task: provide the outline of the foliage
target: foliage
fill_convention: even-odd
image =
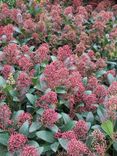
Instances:
[[[25,156],[29,155],[34,156],[44,155],[51,156],[59,156],[63,155],[68,156],[78,156],[82,155],[93,156],[102,156],[106,155],[110,156],[117,152],[117,65],[116,61],[117,53],[117,11],[117,7],[114,1],[100,1],[102,2],[76,0],[72,1],[29,1],[17,0],[9,4],[9,6],[5,3],[1,3],[0,8],[0,69],[0,151],[3,156],[11,155],[16,156]]]

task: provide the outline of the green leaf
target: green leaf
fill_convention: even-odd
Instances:
[[[44,148],[39,146],[38,142],[31,140],[33,141],[28,141],[28,144],[32,146],[36,147],[39,152],[40,155],[43,151],[44,149]]]
[[[32,80],[32,81],[35,86],[38,82],[38,77],[33,77]]]
[[[6,83],[5,84],[5,80],[1,75],[0,78],[0,87],[3,87]]]
[[[35,48],[35,46],[31,46],[30,49],[31,53]]]
[[[6,146],[2,145],[0,145],[0,156],[10,156],[10,154],[8,154],[8,150]]]
[[[57,57],[52,55],[51,57],[52,61],[56,61],[57,59]]]
[[[81,114],[77,113],[76,114],[77,118],[80,120],[81,119],[82,121],[83,117]]]
[[[20,29],[20,28],[15,26],[14,29],[14,31],[20,34],[22,33]]]
[[[27,136],[28,136],[29,132],[29,122],[27,120],[26,123],[25,121],[19,130],[19,132]]]
[[[87,140],[86,141],[86,145],[90,148],[91,148],[93,139],[94,139],[93,136],[89,136]]]
[[[24,113],[24,110],[20,110],[18,111],[13,113],[13,117],[12,118],[15,124],[17,123],[18,117],[20,114]]]
[[[55,133],[56,133],[60,130],[59,129],[55,124],[54,126],[50,128],[51,131]]]
[[[61,94],[66,94],[67,93],[65,87],[64,86],[60,86],[56,88],[56,93]]]
[[[94,121],[94,116],[92,112],[89,112],[86,118],[86,121],[89,122],[93,123]]]
[[[106,121],[101,124],[101,128],[107,133],[107,136],[108,134],[111,138],[113,133],[114,128],[113,123],[109,120]]]
[[[115,80],[114,76],[113,75],[109,73],[107,76],[108,81],[111,86],[112,82],[116,81]]]
[[[100,121],[104,121],[105,117],[105,113],[106,113],[104,108],[100,106],[99,106],[97,110],[97,113],[99,117]]]
[[[84,93],[88,95],[92,94],[92,91],[90,90],[86,90]]]
[[[117,151],[117,142],[116,140],[113,144],[114,149]]]
[[[83,79],[83,83],[86,87],[87,83],[88,79],[89,78],[85,77]]]
[[[33,94],[27,93],[26,96],[29,101],[32,105],[34,105],[36,100],[35,96]]]
[[[105,74],[107,72],[105,70],[101,70],[97,72],[96,73],[96,77],[99,78]]]
[[[61,113],[62,116],[65,123],[66,124],[71,120],[68,114],[64,113]]]
[[[101,129],[101,126],[99,125],[95,125],[90,128],[95,130],[96,129]]]
[[[3,146],[7,146],[8,141],[9,137],[8,133],[0,133],[0,144],[5,145]]]
[[[49,131],[43,130],[42,131],[38,131],[36,134],[37,137],[47,142],[52,143],[55,141],[53,133]]]
[[[57,152],[59,145],[59,144],[60,143],[56,142],[52,144],[51,145],[51,149],[55,152]]]
[[[31,133],[36,131],[42,126],[41,123],[37,122],[33,122],[30,127],[29,130],[30,134]]]
[[[66,139],[58,139],[59,142],[62,147],[66,150],[67,150],[67,146],[69,141]]]
[[[62,131],[68,131],[72,129],[74,127],[75,123],[73,120],[70,120],[67,124],[66,123],[62,129]]]

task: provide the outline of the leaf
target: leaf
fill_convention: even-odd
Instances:
[[[92,137],[94,136],[89,136],[87,140],[86,139],[86,143],[87,147],[91,148],[92,142],[94,138]]]
[[[26,96],[29,101],[32,105],[34,105],[36,100],[35,96],[33,94],[27,93]]]
[[[60,139],[62,138],[58,139],[59,142],[62,147],[66,150],[67,150],[68,140],[66,139]]]
[[[101,124],[101,127],[111,138],[113,133],[114,128],[113,123],[109,120],[106,121]]]
[[[5,80],[1,75],[0,78],[0,87],[3,87],[6,83],[5,84]]]
[[[95,125],[90,128],[95,130],[96,129],[100,129],[102,127],[99,125]]]
[[[104,121],[105,119],[106,113],[104,108],[100,106],[99,106],[97,110],[97,113],[100,119],[100,121]]]
[[[2,145],[0,145],[0,156],[10,156],[10,154],[8,154],[8,151],[6,146]]]
[[[113,144],[114,149],[117,151],[117,142],[116,140]]]
[[[35,86],[38,82],[38,77],[33,77],[32,80],[32,81]]]
[[[57,59],[57,57],[52,55],[51,57],[52,61],[56,61]]]
[[[91,122],[87,122],[88,127],[88,131],[91,127]]]
[[[28,136],[29,132],[29,122],[27,120],[26,123],[25,121],[19,130],[19,132],[27,136]]]
[[[33,51],[35,48],[35,46],[31,46],[30,49],[30,51]]]
[[[20,34],[22,33],[20,29],[19,28],[15,26],[13,29],[14,29],[14,31]]]
[[[81,114],[77,113],[76,114],[77,118],[80,120],[81,119],[82,121],[83,117]]]
[[[90,90],[86,90],[84,93],[88,95],[92,94],[92,91]]]
[[[65,124],[69,122],[71,120],[68,114],[64,113],[61,113],[62,116],[65,123]]]
[[[39,146],[38,142],[31,140],[33,141],[28,141],[28,144],[35,147],[39,150],[39,154],[41,154],[42,153],[44,148]]]
[[[99,78],[105,74],[107,72],[105,70],[101,70],[97,72],[96,73],[96,77]]]
[[[93,123],[94,121],[94,116],[92,112],[89,112],[86,118],[86,121],[89,122]]]
[[[62,131],[68,131],[72,129],[74,127],[75,123],[73,120],[70,120],[67,124],[66,123],[62,129]]]
[[[8,133],[0,133],[0,144],[5,145],[3,146],[7,146],[8,141],[9,137]]]
[[[52,143],[55,141],[54,137],[52,132],[44,130],[40,131],[39,130],[36,134],[37,137],[47,142]]]
[[[60,130],[59,129],[55,124],[54,126],[50,128],[51,131],[55,133],[56,133]]]
[[[30,133],[34,132],[40,128],[42,126],[41,123],[37,122],[33,122],[30,127],[29,130]]]
[[[13,119],[15,124],[17,123],[18,117],[20,114],[24,113],[24,110],[20,110],[16,112],[14,112],[12,119]]]
[[[83,83],[86,87],[87,83],[88,79],[89,78],[85,77],[83,79]]]
[[[56,93],[61,94],[66,94],[67,93],[64,86],[60,86],[56,88]]]
[[[107,76],[108,81],[111,86],[112,82],[116,81],[115,80],[114,76],[113,75],[109,73]]]
[[[51,145],[51,149],[55,152],[57,152],[59,145],[59,144],[60,143],[56,142],[52,144]]]

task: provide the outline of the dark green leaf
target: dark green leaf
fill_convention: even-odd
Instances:
[[[114,76],[113,75],[109,73],[107,76],[108,81],[111,86],[112,82],[116,81],[115,80]]]
[[[96,77],[99,78],[105,74],[107,72],[105,70],[101,70],[101,71],[96,72]]]
[[[83,79],[83,83],[86,87],[87,84],[87,80],[88,81],[87,77],[84,77]]]
[[[0,87],[3,87],[5,84],[5,80],[1,75],[0,77]]]
[[[32,105],[34,105],[36,100],[35,96],[33,94],[27,93],[26,96],[29,101]]]
[[[37,137],[47,142],[52,143],[55,141],[53,133],[49,131],[43,130],[42,131],[38,131],[36,134]]]
[[[5,145],[3,146],[7,146],[8,141],[9,137],[8,133],[0,133],[0,144]]]
[[[65,123],[66,124],[71,120],[68,114],[64,113],[61,113],[62,116]]]
[[[28,136],[29,132],[29,122],[27,120],[21,127],[19,130],[19,132],[27,136]]]
[[[31,133],[36,131],[42,126],[41,123],[37,122],[32,122],[31,127],[30,125],[29,132]]]
[[[61,94],[66,94],[66,90],[64,86],[61,86],[56,88],[56,93]]]
[[[94,119],[94,116],[92,112],[89,112],[86,118],[86,121],[89,122],[93,123]]]
[[[60,143],[56,142],[51,145],[51,149],[55,152],[57,152],[59,145],[59,144]]]
[[[117,141],[113,143],[113,146],[116,151],[117,151]]]
[[[59,142],[62,147],[66,150],[67,150],[68,140],[66,139],[58,139]]]
[[[66,131],[70,130],[74,127],[75,123],[73,120],[71,120],[67,123],[66,123],[62,129],[62,131]]]
[[[51,57],[52,61],[56,61],[57,59],[57,57],[52,55]]]

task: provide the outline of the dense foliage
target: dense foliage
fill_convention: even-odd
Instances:
[[[117,149],[117,65],[116,61],[117,55],[117,6],[114,0],[104,0],[100,1],[94,0],[46,0],[18,0],[0,4],[0,156],[76,156],[109,156],[116,155]]]

